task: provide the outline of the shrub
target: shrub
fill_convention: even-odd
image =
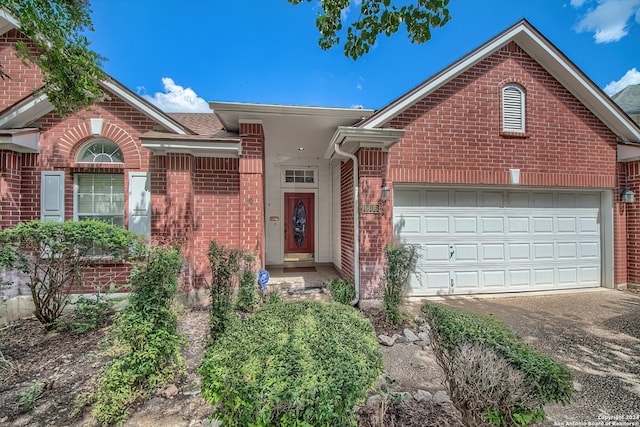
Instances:
[[[229,322],[233,320],[232,289],[234,276],[240,269],[239,263],[241,255],[240,251],[231,249],[227,249],[224,245],[219,245],[216,241],[211,241],[208,254],[212,275],[212,280],[210,294],[211,303],[210,308],[210,330],[211,340],[215,341],[220,334],[225,330]]]
[[[385,248],[385,257],[384,274],[382,282],[383,286],[383,310],[387,319],[390,323],[397,324],[401,321],[402,317],[400,310],[400,306],[403,300],[410,275],[415,272],[418,256],[415,246],[409,246],[398,243],[390,243]]]
[[[480,315],[429,302],[423,306],[422,311],[431,328],[431,342],[439,365],[443,368],[452,403],[461,411],[466,425],[526,426],[545,419],[543,406],[548,403],[569,404],[573,390],[572,379],[569,370],[549,357],[537,352],[527,345],[502,321],[493,317]]]
[[[112,316],[115,312],[114,307],[116,301],[103,294],[97,292],[94,297],[90,297],[80,296],[73,305],[73,313],[70,319],[61,317],[56,320],[56,329],[59,331],[69,329],[81,334],[95,329],[104,325]]]
[[[239,282],[238,297],[235,303],[235,308],[246,313],[251,313],[256,309],[260,301],[260,295],[258,292],[259,289],[257,281],[257,276],[254,267],[254,257],[248,254],[244,254],[241,256],[242,260],[239,270]]]
[[[333,302],[293,302],[267,305],[252,316],[231,326],[206,353],[200,368],[203,398],[217,408],[213,416],[222,421],[224,426],[269,425],[298,426],[336,426],[355,425],[354,405],[363,400],[383,369],[380,353],[371,323],[352,308]]]
[[[182,368],[182,361],[180,353],[181,338],[177,331],[177,314],[174,303],[178,287],[178,278],[181,268],[181,261],[177,250],[156,248],[150,250],[145,262],[135,266],[131,278],[132,295],[128,306],[120,312],[114,325],[114,349],[115,360],[104,369],[99,379],[95,396],[96,400],[93,413],[101,424],[121,423],[128,416],[129,408],[135,401],[150,394],[153,390],[174,380],[175,376]]]
[[[103,254],[117,260],[127,256],[135,241],[135,235],[121,227],[94,220],[83,220],[60,223],[33,221],[19,224],[14,227],[0,231],[0,267],[19,270],[29,275],[28,285],[35,307],[35,317],[49,330],[55,327],[54,323],[61,315],[68,302],[70,292],[82,285],[82,273],[89,267],[99,263],[98,257],[90,256],[98,250]]]
[[[355,298],[355,289],[353,284],[347,280],[343,279],[336,279],[328,282],[327,287],[331,292],[333,299],[338,302],[346,305],[350,305]]]

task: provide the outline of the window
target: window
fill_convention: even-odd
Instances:
[[[76,217],[78,220],[87,219],[93,219],[105,221],[115,225],[124,226],[124,176],[121,174],[76,174],[76,198],[75,202],[76,212]]]
[[[97,140],[91,142],[83,147],[79,152],[77,158],[77,162],[88,163],[123,163],[123,155],[117,144],[108,140]]]
[[[300,170],[288,169],[285,172],[285,183],[296,183],[315,184],[315,170],[311,169]]]
[[[505,132],[516,132],[525,133],[525,98],[524,89],[520,86],[516,84],[508,84],[503,87],[502,92],[502,130]]]
[[[124,210],[125,206],[124,179],[124,174],[84,173],[77,173],[75,177],[75,216],[77,220],[88,219],[95,219],[105,221],[115,225],[124,226]],[[77,162],[82,163],[106,164],[123,163],[124,158],[122,152],[116,143],[108,140],[100,139],[92,141],[81,148],[77,156]]]

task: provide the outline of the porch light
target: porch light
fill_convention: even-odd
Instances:
[[[386,202],[389,198],[390,192],[390,188],[387,186],[386,181],[383,181],[382,187],[381,190],[381,200],[382,202]]]
[[[635,197],[634,192],[628,189],[623,189],[621,192],[621,199],[622,203],[633,203]]]

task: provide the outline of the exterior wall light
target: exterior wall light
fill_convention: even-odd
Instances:
[[[633,203],[635,198],[634,192],[628,189],[623,189],[621,192],[621,199],[622,203]]]
[[[390,194],[390,188],[387,186],[386,181],[383,181],[382,187],[381,190],[381,201],[384,202],[388,201]]]

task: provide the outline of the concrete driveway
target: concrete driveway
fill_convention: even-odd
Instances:
[[[548,425],[589,425],[640,426],[640,295],[628,292],[600,289],[587,292],[583,291],[545,295],[504,297],[447,297],[434,300],[475,312],[493,315],[502,319],[536,349],[566,364],[573,372],[575,392],[572,403],[567,406],[550,405],[545,408],[549,419]],[[415,309],[421,304],[413,299],[408,305]]]

